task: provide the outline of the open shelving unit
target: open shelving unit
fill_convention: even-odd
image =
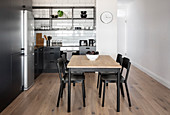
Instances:
[[[39,24],[36,28],[36,24],[35,27],[35,31],[51,31],[68,30],[72,30],[78,31],[82,30],[91,31],[93,30],[94,31],[96,27],[96,10],[94,6],[75,7],[69,7],[71,6],[65,7],[57,7],[39,6],[33,6],[34,20]],[[57,14],[57,10],[63,10],[64,14],[64,16],[63,17],[53,18],[52,19],[51,15]],[[87,11],[87,18],[81,18],[80,13],[81,15],[81,11]],[[79,27],[82,28],[77,30],[76,27]],[[44,27],[43,25],[44,23]],[[62,27],[59,27],[60,26]]]

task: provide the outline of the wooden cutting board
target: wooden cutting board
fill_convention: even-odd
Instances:
[[[44,46],[44,39],[42,37],[42,33],[36,33],[36,45],[37,47]]]

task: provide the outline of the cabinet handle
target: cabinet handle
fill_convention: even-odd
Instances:
[[[51,48],[49,49],[53,49],[55,48]]]
[[[21,53],[21,56],[24,56],[24,53]]]
[[[54,54],[54,52],[50,52],[50,54]]]
[[[87,48],[85,49],[89,49],[91,48]]]
[[[51,60],[50,63],[54,63],[55,62]]]

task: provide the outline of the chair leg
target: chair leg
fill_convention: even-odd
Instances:
[[[124,97],[124,94],[123,85],[124,84],[120,83],[120,87],[122,96]]]
[[[125,81],[125,85],[127,94],[129,105],[130,108],[131,106],[130,96],[129,93],[127,83]]]
[[[105,93],[106,82],[104,81],[103,94],[103,96],[102,107],[104,107]]]
[[[86,92],[85,87],[85,81],[84,83],[84,87],[85,99],[86,97],[86,93],[85,90]]]
[[[82,88],[83,100],[83,106],[85,107],[86,106],[85,103],[85,90],[84,79],[82,83]]]
[[[97,89],[98,88],[100,79],[100,74],[98,73],[97,85]]]
[[[99,98],[101,98],[101,94],[102,86],[102,80],[100,78],[100,82],[99,91]]]
[[[64,83],[63,88],[65,88],[66,84],[67,83]]]
[[[60,100],[61,96],[61,92],[63,85],[63,83],[61,83],[59,92],[58,96],[57,107],[59,107]]]
[[[75,86],[75,83],[73,83],[73,86]]]
[[[61,98],[63,98],[63,92],[65,83],[63,83],[61,91]]]

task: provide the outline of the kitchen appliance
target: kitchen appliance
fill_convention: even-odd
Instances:
[[[22,29],[21,31],[22,35],[22,49],[21,47],[23,54],[24,52],[24,55],[22,61],[22,68],[23,68],[22,70],[24,90],[27,90],[33,85],[34,81],[34,18],[31,12],[26,10],[23,10],[22,13],[22,17],[21,15],[22,19],[21,21],[22,25],[21,23]]]
[[[87,40],[80,40],[79,43],[80,46],[87,46],[88,45]]]
[[[95,41],[96,43],[95,39],[89,39],[89,46],[95,46]]]

